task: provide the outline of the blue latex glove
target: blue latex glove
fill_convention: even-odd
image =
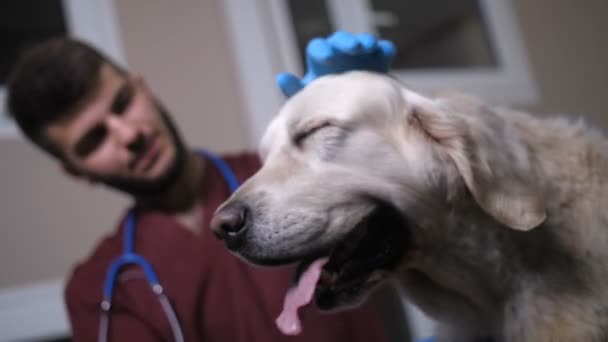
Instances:
[[[356,35],[343,31],[337,31],[327,38],[315,38],[308,43],[306,53],[307,73],[300,79],[289,73],[282,73],[276,76],[276,83],[286,97],[290,97],[315,79],[324,75],[356,70],[365,70],[386,73],[396,53],[396,48],[392,42],[385,40],[377,40],[373,35],[366,33]]]

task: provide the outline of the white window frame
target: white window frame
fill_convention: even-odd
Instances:
[[[126,60],[123,51],[122,43],[120,38],[118,22],[113,0],[63,0],[63,6],[66,19],[66,23],[68,35],[88,42],[95,46],[112,58],[118,62],[126,66]],[[3,84],[0,88],[0,138],[15,138],[21,136],[14,122],[7,117],[6,103],[6,88]]]
[[[240,89],[245,106],[246,118],[250,131],[249,141],[251,146],[257,145],[267,124],[280,106],[284,99],[276,87],[274,77],[278,72],[289,71],[299,75],[303,73],[292,23],[284,0],[224,0],[224,7],[232,46],[234,62],[240,82]],[[526,51],[523,44],[511,0],[480,0],[481,8],[500,67],[494,68],[440,69],[435,70],[408,71],[392,70],[391,73],[407,84],[421,91],[446,90],[457,90],[477,95],[487,101],[504,105],[530,105],[539,101],[537,88],[531,73]],[[329,10],[337,28],[353,32],[374,32],[370,23],[379,16],[370,15],[367,9],[369,5],[368,0],[328,0]]]

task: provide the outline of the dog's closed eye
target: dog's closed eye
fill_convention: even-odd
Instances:
[[[331,123],[327,122],[323,122],[321,123],[307,124],[294,133],[293,138],[293,143],[300,148],[302,148],[305,141],[307,139],[324,128],[329,127]]]
[[[343,146],[346,134],[346,130],[341,127],[334,125],[329,122],[325,122],[320,124],[308,126],[307,128],[300,130],[294,134],[293,139],[294,144],[301,150],[307,153],[312,153],[317,155],[320,159],[325,160],[331,159],[339,148]]]

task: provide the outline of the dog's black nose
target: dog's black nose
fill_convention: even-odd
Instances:
[[[211,222],[211,228],[216,237],[221,240],[224,240],[229,249],[234,250],[238,248],[242,244],[247,228],[247,223],[249,216],[249,209],[244,205],[237,203],[232,203],[224,207],[215,214]]]

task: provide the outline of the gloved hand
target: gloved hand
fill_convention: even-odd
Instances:
[[[390,65],[396,53],[396,48],[392,42],[385,40],[377,40],[373,35],[366,33],[356,35],[343,31],[337,31],[327,38],[315,38],[308,43],[306,53],[307,72],[301,80],[291,73],[282,73],[276,76],[276,83],[286,97],[290,97],[316,78],[324,75],[340,73],[345,71],[360,70],[375,71],[385,73],[389,70]]]

